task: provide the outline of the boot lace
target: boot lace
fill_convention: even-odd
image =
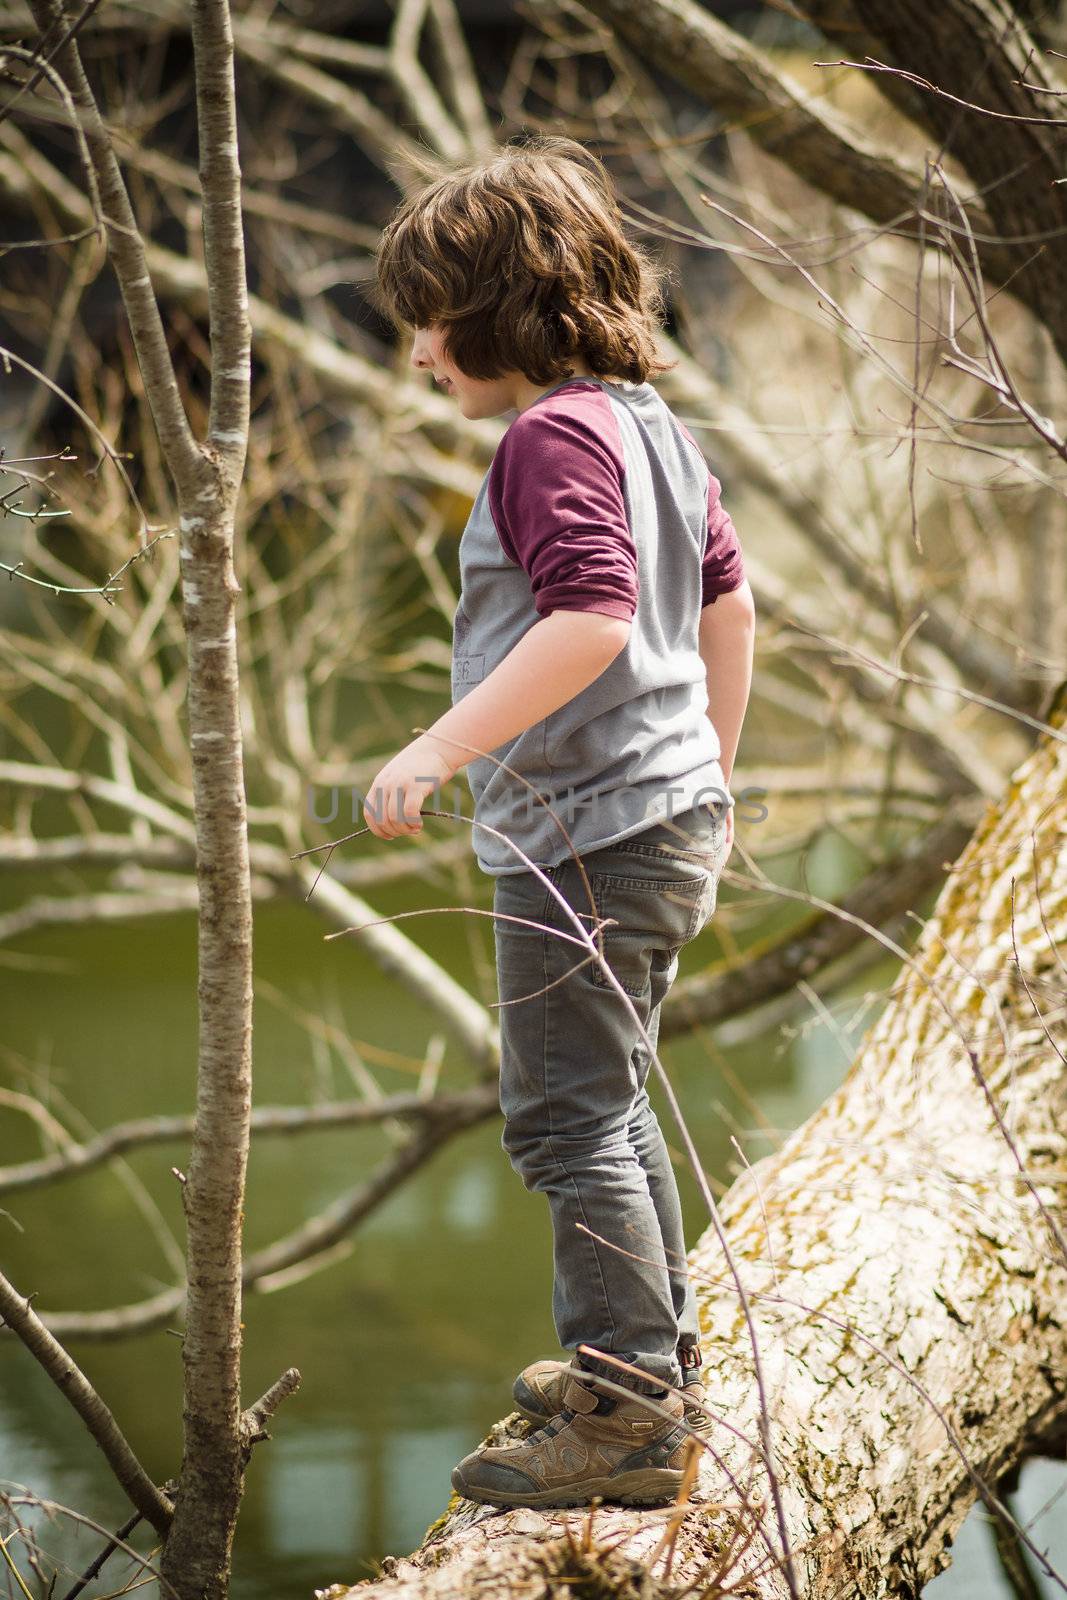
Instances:
[[[575,1412],[565,1407],[544,1425],[527,1436],[523,1443],[528,1445],[539,1443],[554,1436],[564,1427],[574,1419]]]

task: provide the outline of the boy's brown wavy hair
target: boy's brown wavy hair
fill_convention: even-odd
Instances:
[[[533,133],[461,168],[422,164],[424,187],[404,200],[385,226],[376,252],[377,282],[369,295],[376,308],[397,325],[417,328],[439,323],[449,359],[470,378],[492,379],[517,369],[533,383],[550,384],[567,376],[576,357],[598,376],[623,377],[638,383],[677,364],[658,357],[655,333],[664,313],[661,286],[667,272],[624,235],[614,183],[601,160],[577,141],[561,136]]]

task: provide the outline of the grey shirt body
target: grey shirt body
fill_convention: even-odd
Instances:
[[[510,424],[476,497],[459,545],[461,593],[453,624],[452,699],[454,705],[484,680],[541,618],[557,608],[595,610],[632,619],[628,643],[598,678],[558,709],[486,756],[474,758],[464,768],[474,802],[473,848],[480,867],[491,876],[528,870],[528,862],[544,867],[613,843],[700,804],[733,803],[720,762],[721,744],[707,712],[706,671],[697,643],[701,605],[744,580],[735,540],[709,594],[709,469],[696,443],[650,383],[622,384],[582,377],[555,385]],[[730,520],[710,514],[720,529]]]

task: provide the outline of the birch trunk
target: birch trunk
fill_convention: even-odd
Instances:
[[[1061,1436],[1067,1417],[1067,1249],[1064,1238],[1067,1173],[1067,736],[1066,689],[1051,712],[1051,725],[951,870],[930,920],[839,1090],[778,1150],[742,1174],[720,1207],[725,1231],[751,1303],[768,1402],[775,1476],[792,1553],[794,1595],[914,1596],[950,1559],[946,1549],[978,1494],[996,1511],[996,1484],[1030,1450]],[[652,1562],[666,1513],[605,1506],[596,1513],[590,1549],[581,1545],[586,1513],[476,1507],[455,1497],[412,1557],[384,1563],[384,1577],[330,1595],[531,1597],[553,1592],[545,1577],[598,1579],[597,1594],[654,1595],[721,1576],[753,1600],[777,1600],[790,1592],[766,1461],[759,1456],[760,1410],[751,1345],[735,1285],[713,1228],[690,1254],[700,1297],[709,1410],[716,1420],[672,1559],[669,1583],[648,1585],[643,1566],[662,1582],[666,1552]],[[759,1502],[745,1523],[738,1489],[749,1485]],[[525,1427],[514,1414],[492,1432],[521,1436]],[[742,1525],[754,1535],[744,1550],[730,1540]]]

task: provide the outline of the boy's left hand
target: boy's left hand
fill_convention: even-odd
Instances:
[[[363,806],[365,824],[376,837],[387,839],[420,833],[423,826],[419,813],[426,796],[453,777],[458,768],[446,755],[440,743],[423,735],[405,747],[379,771],[369,787]]]

